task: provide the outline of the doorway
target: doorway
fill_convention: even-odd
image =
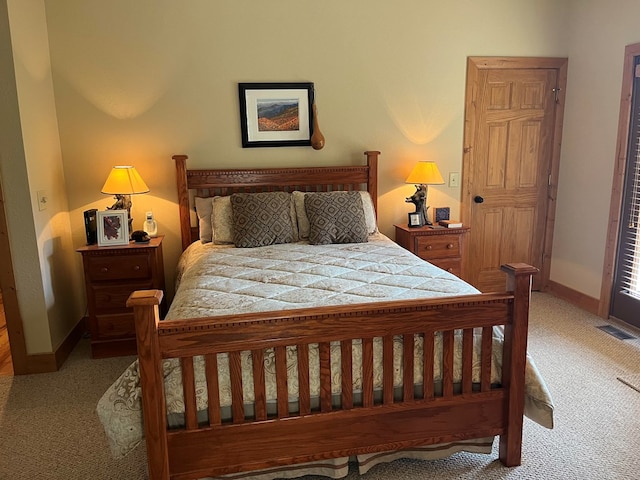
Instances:
[[[2,189],[2,179],[0,176],[0,375],[28,374],[26,362],[27,358],[22,321],[18,305],[11,253],[9,242],[7,225],[5,213],[5,204]]]
[[[566,81],[567,58],[469,57],[467,67],[463,168],[462,221],[471,228],[465,261],[469,282],[483,292],[505,290],[505,277],[499,266],[506,263],[527,263],[541,270],[534,278],[533,288],[539,290],[545,287],[549,279],[551,254]]]
[[[639,231],[640,203],[640,43],[626,46],[625,51],[618,133],[607,239],[599,315],[605,318],[613,317],[640,328],[640,319],[638,315],[640,308],[640,236]]]
[[[10,348],[9,339],[4,308],[4,303],[1,288],[0,290],[0,376],[9,376],[13,375],[13,366]]]

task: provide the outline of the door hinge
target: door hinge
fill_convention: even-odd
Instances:
[[[559,103],[559,94],[562,89],[558,87],[556,87],[552,89],[553,94],[554,92],[555,99],[555,103]]]

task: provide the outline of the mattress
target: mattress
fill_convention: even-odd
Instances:
[[[443,297],[479,293],[475,288],[453,275],[415,256],[378,232],[365,243],[323,245],[310,245],[304,241],[249,249],[223,245],[193,243],[181,256],[178,267],[177,290],[166,319],[192,318],[252,312],[394,300]],[[143,440],[141,398],[137,362],[134,362],[105,393],[98,403],[97,411],[106,432],[113,455],[123,457]],[[527,357],[525,415],[549,429],[553,427],[553,403],[549,392],[532,359]],[[169,418],[179,418],[184,411],[181,376],[178,361],[170,359],[163,362],[165,389]],[[491,439],[464,444],[425,449],[428,457],[435,452],[440,456],[460,450],[491,451]],[[227,407],[232,403],[226,356],[219,355],[220,399],[222,407]],[[206,410],[207,394],[202,362],[195,361],[197,410]],[[297,396],[296,354],[290,349],[287,354],[289,399],[294,403]],[[250,353],[246,352],[242,355],[243,369],[246,374],[243,383],[245,401],[249,403],[253,400]],[[276,398],[275,383],[268,380],[276,373],[269,369],[272,352],[267,351],[265,359],[267,399],[272,401]],[[332,383],[335,395],[339,395],[339,346],[335,346],[336,352],[332,352]],[[500,383],[501,348],[493,348],[492,381]],[[356,341],[354,345],[354,390],[357,394],[361,386],[361,377],[357,368],[359,349]],[[379,360],[374,376],[375,386],[382,384],[380,346],[374,346],[374,358]],[[344,475],[344,459],[337,459],[332,465],[342,465],[341,470],[330,467],[323,474],[336,477]],[[310,352],[310,378],[318,378],[314,371],[319,365],[312,345]],[[396,387],[402,383],[402,363],[398,354],[394,380]],[[361,470],[369,468],[380,455],[361,457]],[[414,338],[416,355],[422,355],[422,339],[418,335]],[[422,380],[421,362],[416,362],[416,380]],[[435,378],[439,379],[441,364],[435,361]],[[311,394],[318,394],[319,384],[311,384]],[[456,378],[460,378],[461,365],[455,364]],[[399,456],[418,456],[414,449]],[[495,342],[501,342],[500,331],[495,330]],[[479,380],[479,369],[474,368],[474,382]],[[441,345],[436,338],[436,355]],[[397,339],[397,351],[401,349],[401,340]],[[483,450],[475,448],[483,443]]]

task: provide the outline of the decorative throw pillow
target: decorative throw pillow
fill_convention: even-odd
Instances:
[[[354,243],[368,242],[368,235],[363,206],[362,198],[359,192],[321,192],[317,193],[306,193],[304,200],[305,208],[309,221],[309,244]]]
[[[213,199],[213,207],[211,216],[211,220],[213,232],[213,237],[212,239],[214,244],[233,244],[233,216],[230,198],[230,196],[220,196]]]
[[[294,232],[291,214],[292,210],[291,195],[286,192],[265,192],[263,193],[240,193],[231,195],[231,203],[233,214],[233,239],[236,247],[246,248],[285,243],[290,243],[297,240],[294,236]]]
[[[195,197],[195,210],[198,218],[199,234],[200,241],[203,243],[208,243],[212,241],[213,232],[212,231],[212,218],[211,220],[212,210],[213,198],[209,197],[210,198]]]
[[[304,199],[307,192],[295,191],[292,194],[295,207],[298,231],[300,239],[309,239],[309,221],[304,204]],[[368,233],[373,234],[378,232],[375,209],[369,192],[365,191],[358,191],[361,196],[365,215],[365,219]],[[331,192],[332,194],[341,192]]]

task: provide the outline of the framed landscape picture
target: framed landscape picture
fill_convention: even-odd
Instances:
[[[108,210],[97,212],[97,238],[99,246],[128,245],[129,241],[128,222],[128,214],[127,210]]]
[[[243,148],[254,147],[305,146],[311,146],[313,90],[313,83],[239,83],[239,97],[242,143]]]

